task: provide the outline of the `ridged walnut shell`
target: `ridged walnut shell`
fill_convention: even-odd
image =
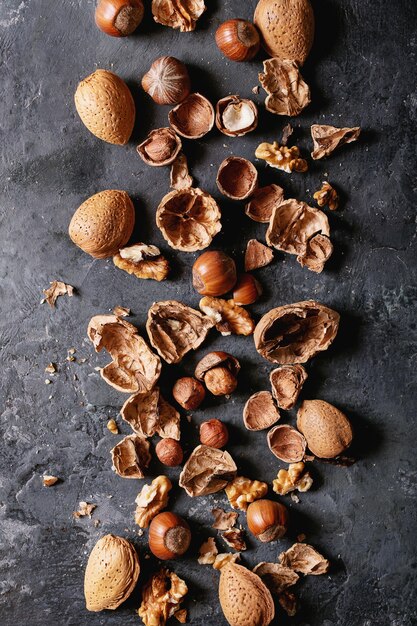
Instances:
[[[239,565],[231,563],[221,569],[219,588],[219,596],[220,604],[226,619],[231,626],[269,626],[275,615],[274,603],[270,592],[259,576]]]
[[[69,235],[74,244],[95,258],[107,258],[117,253],[128,241],[132,233],[135,220],[135,212],[133,204],[129,196],[125,191],[115,190],[105,190],[92,196],[82,203],[73,215],[69,227]]]
[[[313,10],[309,0],[259,0],[254,15],[254,22],[260,32],[263,48],[273,57],[297,61],[301,65],[303,65],[312,47],[314,36],[315,23]]]
[[[307,400],[302,403],[297,415],[297,427],[304,435],[308,446],[312,453],[318,457],[323,458],[334,458],[341,454],[350,446],[353,436],[352,426],[344,413],[329,403],[322,400]]]
[[[125,82],[115,74],[106,70],[98,69],[79,83],[74,97],[76,109],[82,121],[91,133],[100,139],[112,144],[126,145],[132,133],[135,120],[135,104],[130,91]]]
[[[179,479],[179,485],[184,488],[189,496],[194,497],[208,495],[215,493],[224,489],[229,482],[235,478],[237,471],[237,467],[231,455],[226,451],[205,445],[199,445],[193,451],[184,466]]]
[[[256,326],[254,333],[255,348],[262,356],[272,363],[287,364],[305,363],[321,351],[327,350],[334,340],[338,330],[340,317],[337,312],[315,301],[304,301],[275,308],[264,315]]]
[[[85,571],[84,592],[87,610],[95,612],[107,609],[114,610],[119,606],[130,596],[134,589],[139,576],[140,568],[138,555],[133,545],[125,539],[114,535],[108,534],[101,538],[96,544],[90,554]]]

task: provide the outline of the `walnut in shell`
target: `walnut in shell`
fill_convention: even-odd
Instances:
[[[121,410],[121,416],[130,425],[134,432],[142,437],[151,437],[156,434],[163,438],[180,439],[180,414],[162,396],[158,387],[148,392],[138,393],[131,396],[124,404]]]
[[[215,200],[207,193],[198,188],[187,188],[173,191],[164,196],[159,205],[156,212],[156,223],[166,241],[173,248],[185,252],[191,252],[204,249],[209,246],[214,236],[220,232],[221,228],[220,220],[221,216],[219,207]]]
[[[168,496],[169,492],[172,488],[172,482],[165,476],[162,475],[155,478],[150,485],[145,485],[136,498],[135,522],[142,528],[147,528],[154,517],[168,505]]]
[[[279,560],[282,565],[305,575],[321,575],[327,573],[330,565],[329,561],[326,559],[310,545],[303,543],[295,543],[291,548],[279,555]]]
[[[170,270],[169,263],[161,254],[159,249],[156,246],[139,243],[134,245],[120,249],[118,254],[113,257],[113,261],[115,266],[141,279],[152,279],[158,281],[166,280]]]
[[[219,100],[216,106],[216,117],[215,119],[217,128],[224,134],[228,136],[235,137],[242,136],[256,129],[258,122],[258,113],[256,105],[250,99],[243,99],[236,95],[231,95]]]
[[[215,120],[215,113],[212,105],[207,98],[198,93],[193,93],[171,110],[168,115],[169,122],[171,126],[177,134],[188,139],[197,139],[201,138],[209,132],[213,127]]]
[[[159,572],[155,573],[144,586],[142,590],[142,601],[138,613],[145,626],[165,626],[167,620],[177,613],[184,598],[188,591],[187,584],[174,573],[163,567]]]
[[[334,458],[340,455],[351,445],[353,434],[351,423],[344,413],[329,403],[322,400],[306,400],[302,404],[297,414],[297,426],[304,435],[307,441],[307,445],[313,454],[320,458]]]
[[[300,365],[285,365],[273,370],[270,374],[270,380],[272,389],[272,393],[279,407],[285,410],[292,409],[298,398],[304,383],[307,379],[308,375],[304,367]]]
[[[281,146],[276,142],[271,143],[263,142],[257,148],[255,152],[255,156],[260,159],[265,160],[271,167],[290,173],[294,171],[299,172],[306,172],[308,169],[307,161],[301,157],[299,148],[295,145],[290,148],[286,146]]]
[[[113,463],[113,468],[120,477],[132,479],[144,477],[144,471],[149,465],[151,458],[149,451],[150,446],[148,440],[135,434],[127,436],[123,439],[111,450],[111,454]]]
[[[306,362],[320,352],[328,349],[335,338],[338,330],[340,316],[337,312],[315,301],[304,301],[297,303],[286,305],[273,309],[264,315],[255,328],[254,339],[256,348],[260,354],[270,362],[282,364],[297,364]]]
[[[271,249],[255,239],[253,239],[248,241],[246,250],[245,255],[245,270],[246,272],[260,268],[268,265],[272,262],[273,258],[273,253]]]
[[[225,488],[226,494],[231,505],[234,509],[247,510],[249,504],[254,501],[264,497],[268,491],[268,487],[267,483],[256,480],[252,480],[242,476],[236,476]]]
[[[137,146],[137,151],[139,155],[146,164],[157,167],[168,165],[172,163],[178,155],[182,147],[182,142],[176,133],[170,128],[160,128],[151,131],[148,136],[141,144]]]
[[[215,325],[210,318],[195,310],[175,300],[170,300],[154,303],[149,310],[146,327],[151,344],[165,361],[170,364],[180,362],[184,355],[191,350],[197,349],[204,341],[209,330]]]
[[[224,299],[205,296],[200,300],[199,307],[212,321],[218,331],[225,336],[233,334],[247,336],[252,334],[256,325],[247,310],[238,305],[232,300],[224,300]]]
[[[152,13],[155,21],[163,25],[185,32],[193,31],[199,18],[206,8],[203,0],[152,0]]]
[[[95,348],[96,352],[100,352],[104,348],[112,356],[112,362],[100,370],[101,375],[106,382],[118,390],[127,393],[137,393],[151,390],[159,378],[161,370],[161,363],[159,357],[152,352],[143,338],[139,336],[136,328],[128,322],[113,315],[97,315],[90,320],[87,333]]]
[[[282,188],[274,183],[265,187],[260,188],[255,191],[251,199],[245,209],[246,215],[256,222],[267,223],[270,221],[274,208],[282,203],[284,199],[284,192]]]
[[[279,594],[287,588],[296,584],[299,579],[298,574],[291,568],[278,563],[260,562],[252,571],[255,573],[261,578],[272,594]]]
[[[347,128],[349,127],[341,128],[328,125],[320,125],[316,124],[311,126],[311,133],[313,140],[313,151],[311,155],[314,160],[318,160],[330,155],[335,149],[349,143],[356,141],[359,137],[361,131],[360,127]]]
[[[275,404],[271,393],[267,391],[262,391],[254,394],[249,398],[245,405],[243,412],[243,419],[245,426],[248,430],[257,431],[268,428],[277,422],[280,418],[280,414]]]
[[[269,431],[267,438],[269,448],[274,455],[281,460],[288,463],[295,463],[303,460],[306,448],[306,441],[303,435],[288,424],[276,426]]]
[[[264,72],[259,74],[259,80],[265,91],[269,94],[264,102],[267,110],[278,115],[297,116],[311,102],[309,86],[305,82],[300,74],[297,62],[288,59],[283,60],[276,57],[263,61]]]
[[[221,491],[236,476],[237,468],[230,454],[226,451],[199,444],[194,450],[185,464],[179,478],[179,485],[184,488],[188,495],[193,497],[207,495]]]
[[[258,182],[258,173],[254,165],[249,161],[242,157],[232,156],[225,159],[220,165],[216,180],[219,191],[227,197],[233,200],[244,200],[251,196],[257,188]]]

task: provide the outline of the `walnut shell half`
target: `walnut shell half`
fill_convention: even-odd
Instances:
[[[163,438],[171,438],[178,441],[180,438],[180,414],[161,396],[159,388],[155,388],[149,392],[138,393],[131,396],[124,404],[120,412],[123,419],[130,425],[134,432],[142,437],[151,437],[156,433]]]
[[[118,390],[127,393],[137,393],[151,390],[159,378],[161,370],[161,363],[159,357],[152,352],[143,338],[139,336],[136,327],[114,315],[99,315],[93,317],[89,323],[87,333],[95,348],[96,352],[100,352],[104,347],[112,358],[112,362],[100,370],[101,375],[106,382]]]
[[[272,453],[279,459],[287,463],[295,463],[303,460],[307,444],[303,435],[297,430],[289,425],[285,424],[276,426],[269,431],[267,438],[269,447]]]
[[[116,473],[123,478],[136,479],[140,479],[144,477],[144,469],[148,467],[151,460],[151,456],[149,451],[150,445],[148,441],[144,438],[135,434],[127,436],[123,439],[111,450],[111,454],[113,463],[113,467]]]
[[[274,57],[263,62],[264,72],[259,74],[259,79],[261,84],[265,91],[269,94],[264,102],[267,110],[278,115],[297,116],[311,102],[309,86],[305,82],[300,74],[297,62],[288,59],[284,60]]]
[[[251,199],[245,208],[246,215],[256,222],[269,223],[274,209],[275,207],[280,205],[284,200],[284,192],[282,188],[276,184],[273,184],[257,189],[254,193]]]
[[[194,30],[198,19],[206,9],[204,0],[152,0],[152,13],[155,21],[163,25],[176,29],[178,28],[181,32],[188,32]]]
[[[361,131],[361,127],[345,128],[340,128],[332,126],[315,124],[311,126],[311,133],[313,140],[313,151],[311,155],[314,160],[318,160],[326,156],[329,156],[335,149],[344,145],[344,144],[356,141],[359,137]]]
[[[270,379],[273,395],[279,407],[285,410],[293,408],[298,398],[304,383],[307,379],[308,375],[305,369],[302,365],[285,365],[273,370],[270,374]]]
[[[256,129],[258,122],[258,111],[254,102],[248,99],[243,99],[236,95],[231,95],[219,100],[216,106],[216,117],[215,119],[217,128],[225,135],[233,137],[240,137]]]
[[[219,207],[215,200],[207,193],[197,188],[187,188],[173,191],[163,197],[156,211],[156,222],[163,236],[172,248],[185,252],[191,252],[204,249],[209,246],[214,236],[220,232],[221,228],[220,220],[221,216]]]
[[[193,497],[212,494],[222,490],[236,475],[237,471],[237,467],[231,456],[228,452],[204,445],[199,445],[194,450],[185,464],[179,478],[179,485],[184,488],[188,495]]]
[[[271,249],[255,239],[248,240],[244,261],[245,267],[245,273],[268,265],[272,262],[274,257],[273,252]]]
[[[148,136],[141,144],[137,146],[137,151],[139,155],[146,164],[157,167],[168,165],[174,162],[182,147],[182,142],[175,132],[170,128],[159,128],[151,131]]]
[[[335,339],[338,329],[340,317],[337,312],[315,301],[305,301],[275,308],[264,315],[255,328],[254,339],[257,351],[270,362],[282,364],[292,364],[305,363],[321,351],[326,350]]]
[[[245,405],[243,413],[243,419],[245,426],[248,430],[256,431],[263,430],[272,426],[280,419],[280,414],[278,409],[275,404],[271,393],[267,391],[262,391],[254,394],[249,398]]]
[[[213,128],[215,120],[215,113],[212,105],[207,98],[198,93],[192,93],[169,112],[168,117],[171,127],[175,130],[177,134],[188,139],[198,139],[204,136]]]

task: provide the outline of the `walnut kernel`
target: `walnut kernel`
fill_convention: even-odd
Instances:
[[[285,146],[279,146],[278,142],[269,143],[265,142],[260,144],[256,150],[255,155],[257,158],[265,160],[271,167],[290,173],[294,171],[299,172],[306,172],[308,169],[307,161],[300,157],[300,150],[296,145],[289,148]]]
[[[313,480],[309,472],[305,472],[305,466],[303,462],[289,464],[288,470],[283,469],[279,470],[277,477],[273,482],[273,491],[280,495],[285,495],[293,491],[297,490],[300,492],[305,492],[309,490],[313,484]]]
[[[235,509],[246,510],[250,503],[265,496],[268,490],[268,484],[257,480],[251,480],[242,476],[238,476],[225,487],[225,491],[231,505]]]
[[[332,186],[331,184],[326,181],[322,182],[322,188],[314,193],[313,196],[317,203],[320,208],[327,205],[330,210],[337,210],[339,203],[339,196],[336,190]]]
[[[168,494],[172,487],[171,481],[165,476],[162,475],[155,478],[150,485],[145,485],[138,495],[135,501],[136,505],[135,518],[135,522],[142,528],[147,528],[150,522],[162,509],[166,508],[168,501]]]

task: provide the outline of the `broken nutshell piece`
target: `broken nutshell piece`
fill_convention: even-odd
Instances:
[[[180,439],[180,413],[166,401],[161,394],[159,388],[156,387],[148,392],[136,393],[129,397],[122,407],[120,412],[122,417],[131,427],[133,431],[141,437],[147,438],[157,434],[163,438],[171,438],[176,440]]]
[[[209,353],[202,358],[197,365],[195,371],[195,375],[197,379],[204,382],[208,390],[214,395],[229,395],[237,388],[237,378],[240,368],[239,362],[235,357],[225,352],[217,351]]]
[[[93,511],[97,508],[97,505],[84,501],[80,501],[78,510],[73,512],[72,516],[77,519],[84,517],[88,517],[91,519]]]
[[[316,124],[311,126],[311,133],[313,141],[313,151],[311,155],[314,160],[318,160],[331,154],[336,149],[348,143],[354,142],[358,139],[362,129],[359,127],[347,128],[349,127],[342,128],[326,125],[320,125]]]
[[[297,427],[303,434],[312,453],[318,457],[323,458],[335,458],[344,452],[351,444],[353,437],[353,433],[351,423],[344,413],[329,403],[322,400],[305,400],[302,404],[297,414]]]
[[[297,598],[294,593],[286,590],[279,594],[278,599],[280,605],[282,609],[286,612],[289,617],[294,617],[298,610],[298,603]]]
[[[199,551],[198,563],[201,565],[212,565],[215,561],[218,554],[218,550],[213,537],[210,537],[200,546]]]
[[[276,141],[272,143],[262,142],[257,148],[255,152],[255,156],[260,159],[265,160],[271,167],[290,173],[294,171],[297,172],[306,172],[308,169],[307,161],[301,157],[299,148],[295,145],[290,148],[286,146],[280,146]]]
[[[160,128],[151,131],[145,140],[137,146],[137,151],[139,155],[146,164],[151,166],[158,167],[169,165],[175,161],[182,147],[182,142],[176,133],[170,128]]]
[[[237,469],[236,465],[230,454],[226,451],[219,450],[205,445],[199,445],[194,449],[183,468],[179,480],[179,485],[184,488],[188,495],[192,497],[207,495],[218,492],[225,488],[229,481],[233,479],[236,475]]]
[[[225,300],[223,299],[206,296],[200,300],[199,307],[213,322],[220,333],[225,336],[233,334],[246,336],[250,335],[254,332],[255,324],[250,314],[242,307],[236,304],[234,300]]]
[[[284,192],[282,188],[274,183],[256,190],[249,202],[246,206],[245,211],[246,215],[256,222],[267,223],[270,221],[274,208],[282,203],[284,199]]]
[[[248,241],[245,254],[245,259],[244,263],[246,272],[250,271],[264,267],[268,265],[272,262],[273,258],[273,252],[271,249],[255,239],[252,239]]]
[[[311,271],[318,273],[322,272],[327,261],[333,253],[333,244],[328,236],[319,233],[310,238],[307,243],[305,252],[301,255],[297,255],[297,260],[302,267],[306,267]]]
[[[211,511],[214,518],[214,521],[211,527],[218,530],[228,530],[234,527],[236,523],[238,517],[238,513],[234,511],[226,511],[220,508],[215,508]]]
[[[180,153],[172,164],[171,168],[170,177],[170,187],[175,190],[179,190],[188,189],[192,187],[193,183],[193,177],[189,174],[187,158],[184,153]]]
[[[56,484],[59,480],[59,478],[55,476],[46,474],[42,476],[42,481],[44,486],[49,487],[50,487]]]
[[[305,471],[305,465],[302,461],[297,463],[293,463],[289,465],[288,470],[282,469],[277,473],[277,478],[273,480],[273,491],[281,496],[297,490],[300,492],[305,492],[309,490],[313,484],[313,480],[309,472]]]
[[[166,280],[170,270],[169,263],[166,258],[162,256],[159,249],[156,246],[139,243],[134,245],[120,249],[118,254],[113,257],[113,261],[116,267],[141,279],[152,279],[158,281]]]
[[[197,139],[201,138],[205,135],[213,128],[215,121],[215,112],[213,107],[209,100],[199,93],[192,93],[169,112],[168,117],[171,126],[177,134],[188,139]]]
[[[298,574],[292,569],[281,564],[277,563],[262,562],[257,564],[252,571],[257,574],[261,578],[272,594],[279,594],[286,589],[296,584],[299,579]]]
[[[162,475],[155,478],[150,485],[145,485],[139,493],[135,501],[136,505],[135,516],[135,523],[142,528],[147,528],[151,520],[163,509],[168,505],[168,497],[169,492],[172,488],[172,482],[165,476]]]
[[[330,565],[329,561],[326,559],[310,545],[303,543],[295,543],[291,548],[279,555],[279,560],[282,565],[290,568],[297,572],[307,575],[321,575],[327,573]]]
[[[191,85],[188,71],[184,63],[171,56],[162,56],[154,61],[149,70],[143,77],[141,83],[144,90],[157,104],[168,105],[175,105],[181,102],[189,95]]]
[[[294,130],[291,124],[286,124],[283,129],[282,133],[281,144],[282,146],[286,146],[288,142],[289,137],[293,134]]]
[[[285,424],[276,426],[269,431],[267,437],[268,445],[272,453],[281,460],[288,463],[295,463],[303,460],[306,448],[306,441],[303,435],[297,430],[289,425]]]
[[[152,0],[152,13],[155,21],[163,25],[185,32],[193,31],[199,18],[206,9],[204,0]]]
[[[299,71],[298,62],[287,59],[284,60],[276,57],[263,61],[264,72],[259,74],[259,80],[262,86],[268,95],[265,101],[266,110],[279,115],[296,116],[311,102],[309,87],[303,79]]]
[[[74,293],[74,287],[63,282],[54,280],[50,282],[50,287],[42,291],[45,297],[43,301],[45,301],[49,304],[51,308],[55,308],[56,299],[60,296],[67,295],[70,297],[72,297]],[[54,373],[53,371],[48,373]]]
[[[274,402],[272,395],[269,391],[262,391],[254,394],[249,398],[245,405],[243,412],[243,419],[245,426],[248,430],[257,431],[266,429],[275,424],[280,418],[280,414]]]
[[[231,95],[219,100],[216,106],[216,116],[215,120],[217,128],[224,134],[231,137],[239,137],[255,130],[258,124],[258,111],[254,102],[248,99],[241,98],[237,95]]]
[[[174,573],[166,568],[162,568],[159,572],[155,573],[142,588],[142,601],[138,613],[145,626],[165,626],[168,619],[177,613],[188,590],[186,583]]]
[[[249,504],[254,501],[264,497],[268,491],[268,487],[267,483],[256,480],[252,480],[242,476],[238,476],[225,487],[226,494],[231,505],[234,509],[247,510]]]
[[[329,182],[323,181],[321,189],[317,191],[313,194],[313,197],[316,201],[319,207],[322,207],[327,205],[330,210],[337,210],[339,203],[339,196],[336,190],[332,186]]]
[[[270,374],[270,380],[272,389],[272,393],[279,407],[285,410],[291,409],[296,403],[304,383],[307,379],[308,375],[304,367],[300,365],[285,365],[273,370]]]
[[[150,446],[148,440],[135,434],[127,436],[123,439],[111,450],[111,454],[113,463],[113,467],[116,473],[123,478],[135,479],[144,477],[144,469],[148,467],[151,460],[151,456],[149,452]]]
[[[258,173],[254,165],[249,161],[242,157],[232,156],[227,158],[221,163],[218,171],[216,180],[219,191],[227,197],[233,200],[244,200],[253,194],[257,187],[258,183]]]

